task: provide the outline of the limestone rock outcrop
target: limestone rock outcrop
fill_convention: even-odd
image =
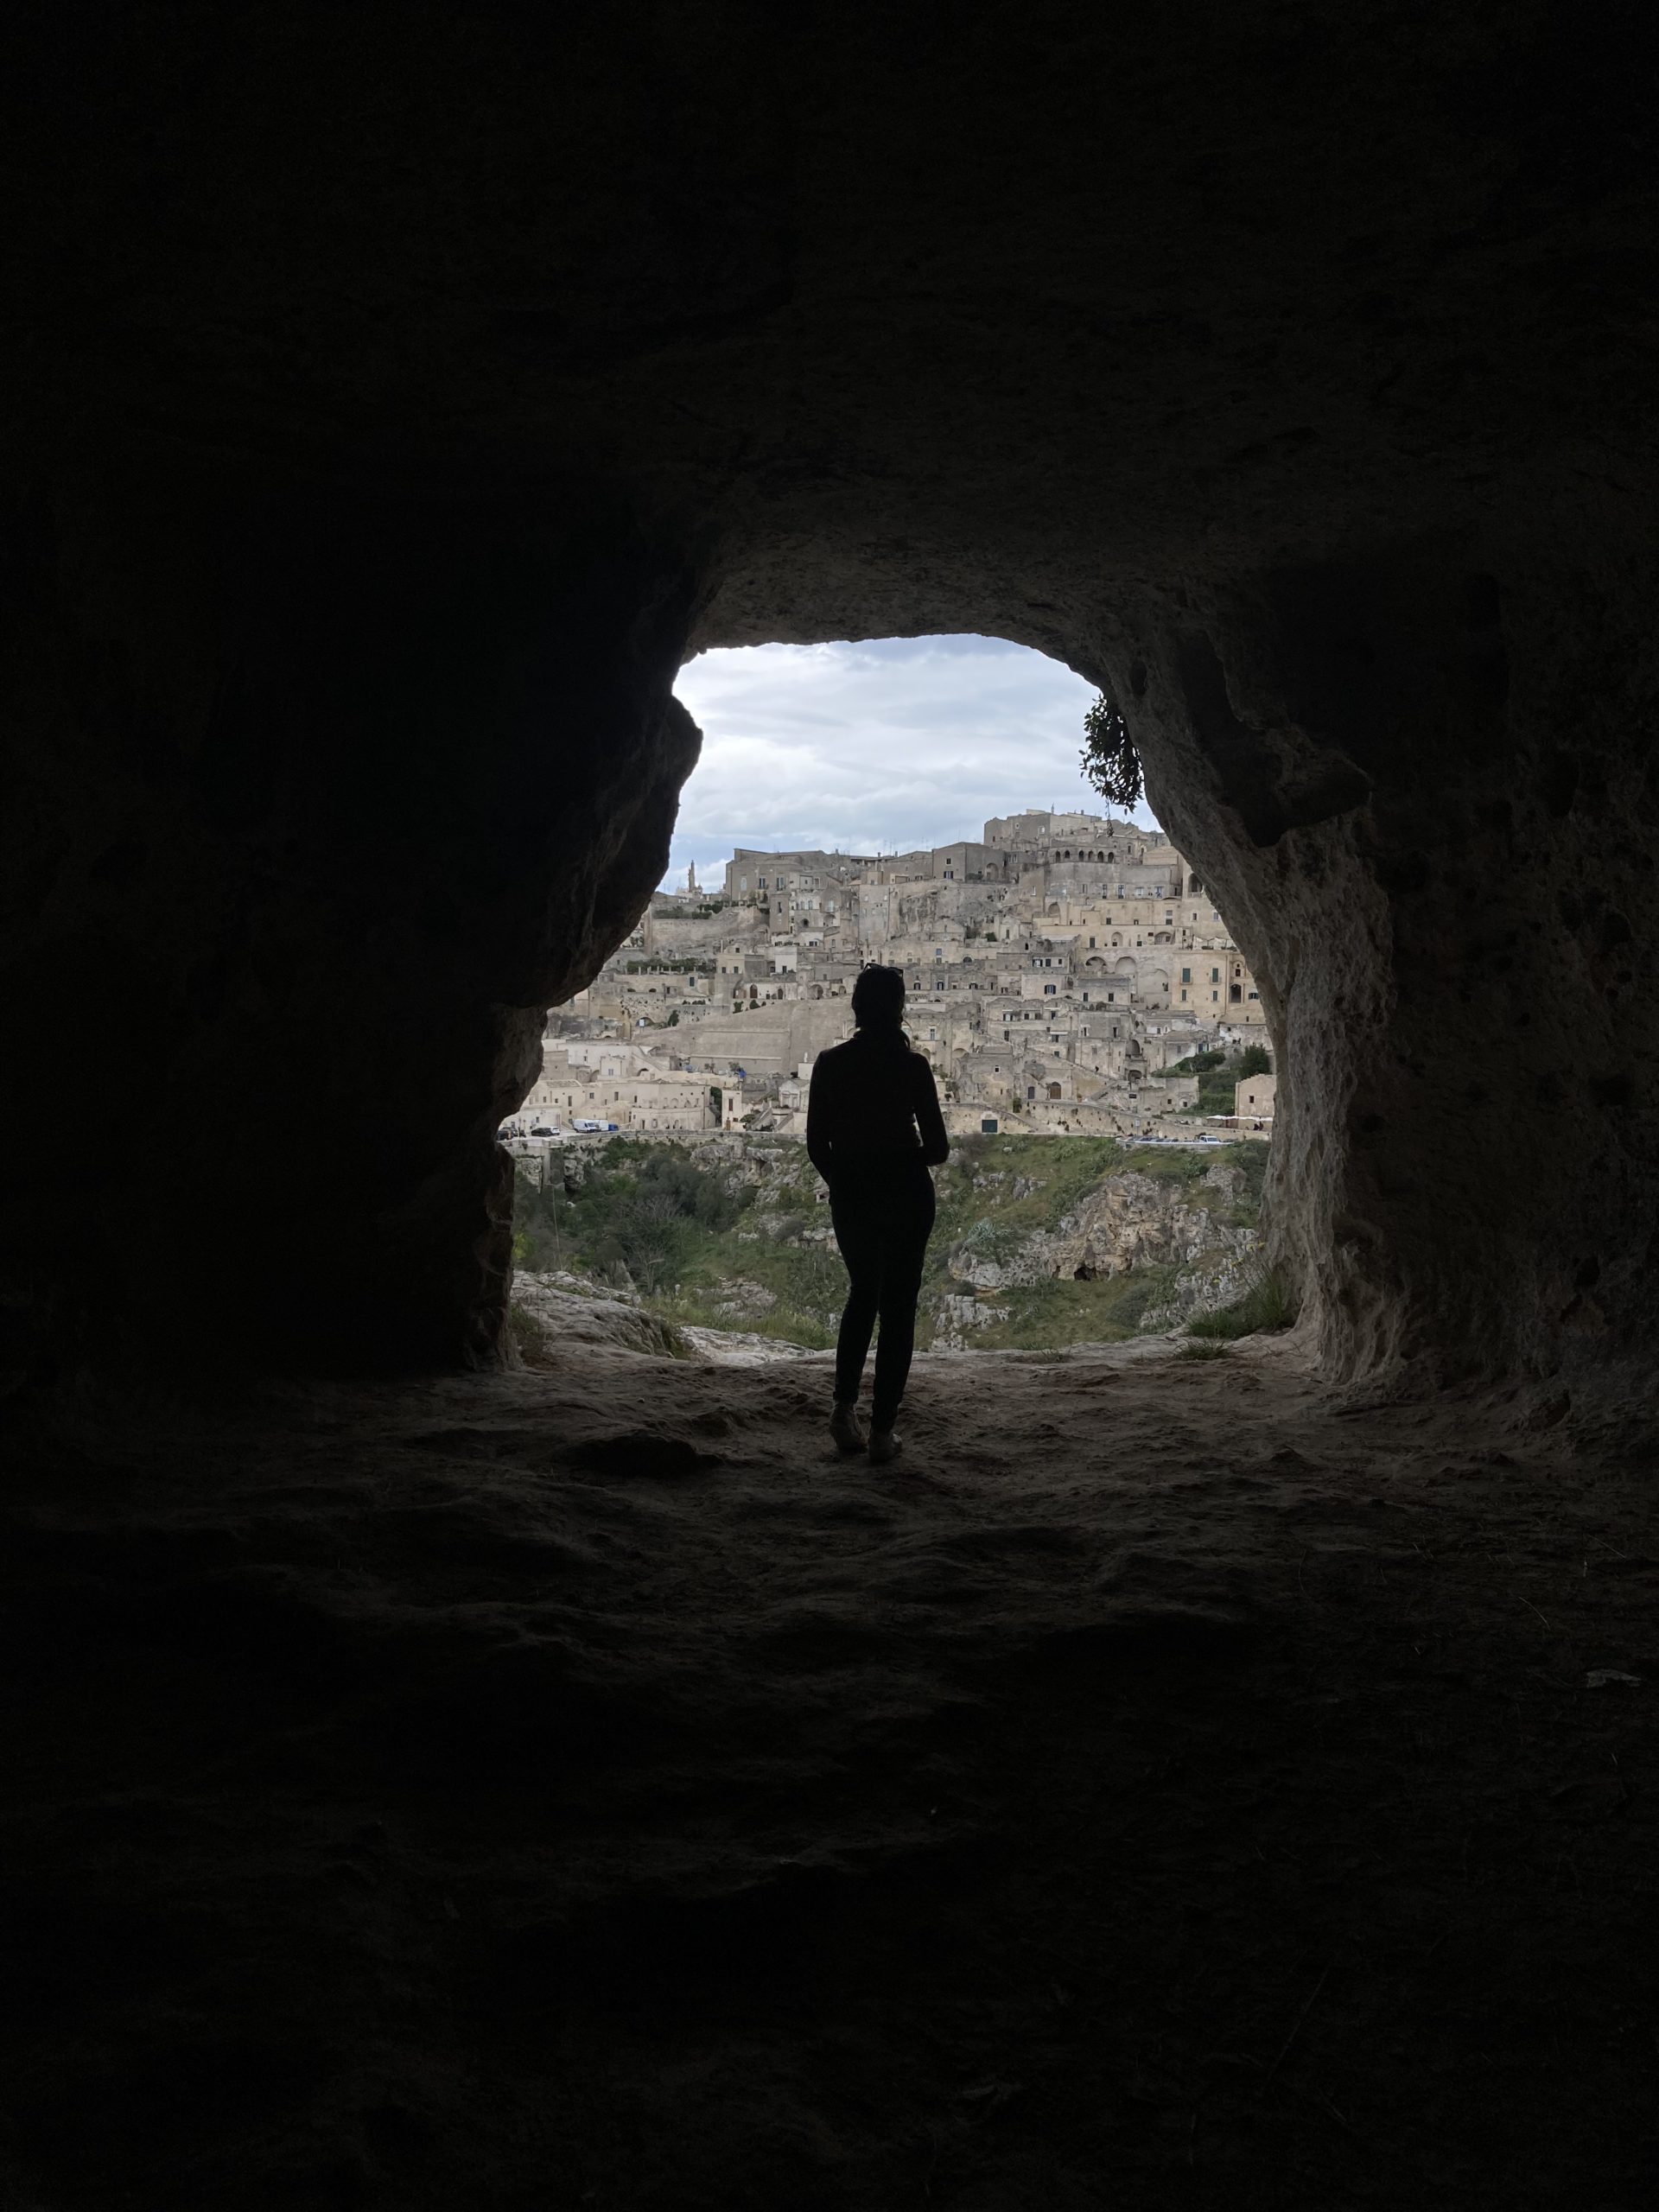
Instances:
[[[1262,1232],[1252,1222],[1236,1217],[1242,1177],[1232,1165],[1217,1160],[1196,1189],[1133,1171],[1109,1177],[1051,1229],[1024,1234],[969,1232],[950,1252],[951,1278],[978,1294],[948,1294],[939,1303],[933,1342],[942,1346],[970,1347],[978,1331],[1008,1311],[995,1302],[996,1292],[1058,1278],[1113,1276],[1150,1267],[1174,1270],[1166,1294],[1140,1316],[1136,1325],[1146,1331],[1173,1328],[1193,1314],[1214,1311],[1236,1300],[1264,1264]]]

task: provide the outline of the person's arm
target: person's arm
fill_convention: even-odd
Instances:
[[[949,1158],[950,1144],[938,1101],[936,1082],[931,1065],[921,1054],[916,1054],[917,1071],[914,1111],[921,1141],[923,1163],[930,1166],[944,1164]]]
[[[806,1128],[806,1144],[811,1163],[827,1185],[830,1183],[831,1143],[830,1131],[830,1115],[825,1092],[827,1088],[820,1080],[823,1065],[822,1058],[815,1061],[810,1083]]]

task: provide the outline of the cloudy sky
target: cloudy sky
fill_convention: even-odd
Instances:
[[[683,793],[668,884],[683,887],[687,861],[695,861],[700,882],[715,883],[736,844],[763,849],[909,849],[979,836],[984,819],[1032,806],[1106,810],[1079,772],[1083,716],[1095,693],[1061,664],[1006,641],[969,635],[709,651],[683,668],[676,691],[704,732],[702,758]]]

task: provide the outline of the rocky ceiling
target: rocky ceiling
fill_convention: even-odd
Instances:
[[[1264,981],[1285,1066],[1275,1232],[1334,1375],[1645,1377],[1653,1335],[1654,296],[1653,106],[1640,10],[1243,0],[1237,6],[798,8],[120,10],[97,46],[63,10],[22,10],[7,136],[14,326],[6,442],[10,898],[1,945],[14,1033],[5,1119],[15,1372],[57,1376],[99,1355],[227,1344],[259,1362],[423,1366],[498,1357],[508,1260],[495,1118],[530,1078],[542,1007],[592,972],[655,880],[696,734],[668,690],[698,644],[973,626],[1055,652],[1123,697],[1162,817],[1200,861]]]

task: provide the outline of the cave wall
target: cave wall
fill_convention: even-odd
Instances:
[[[86,461],[10,512],[6,535],[14,615],[6,723],[22,804],[10,810],[9,1077],[4,1090],[10,1365],[54,1370],[118,1357],[350,1369],[455,1365],[498,1355],[510,1265],[511,1175],[493,1132],[538,1071],[543,1008],[585,983],[662,875],[678,788],[696,754],[696,732],[670,695],[686,619],[683,569],[646,546],[620,513],[563,487],[454,496],[182,469]]]
[[[1205,867],[1260,976],[1281,1066],[1269,1211],[1278,1257],[1301,1287],[1328,1373],[1447,1382],[1510,1374],[1541,1380],[1616,1368],[1630,1389],[1644,1389],[1656,1325],[1656,1052],[1639,947],[1659,933],[1653,859],[1659,811],[1652,745],[1659,681],[1651,632],[1629,585],[1649,568],[1638,548],[1584,547],[1580,562],[1528,562],[1516,533],[1506,570],[1482,567],[1478,544],[1404,548],[1394,559],[1287,574],[1150,618],[1125,664],[1125,695],[1137,700],[1159,814]]]
[[[1634,0],[1582,16],[1535,0],[1426,18],[1402,0],[1094,12],[1037,0],[1016,12],[642,8],[591,17],[323,10],[293,2],[234,29],[202,12],[119,7],[96,50],[54,9],[16,10],[12,128],[0,137],[19,313],[0,414],[8,893],[0,954],[13,1027],[3,1109],[10,1372],[62,1370],[118,1349],[291,1364],[435,1366],[499,1356],[506,1274],[505,1182],[490,1131],[531,1073],[540,1009],[590,974],[657,877],[696,734],[668,697],[675,666],[698,645],[977,628],[1049,650],[1122,696],[1160,814],[1223,896],[1286,1053],[1274,1230],[1333,1372],[1385,1377],[1646,1372],[1652,1349],[1652,1065],[1641,1006],[1652,944],[1656,149]]]

